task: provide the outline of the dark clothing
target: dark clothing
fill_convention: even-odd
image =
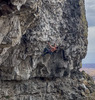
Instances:
[[[68,59],[65,55],[64,49],[62,53],[63,53],[63,59],[66,61],[68,61]]]
[[[50,54],[51,56],[52,53],[50,49],[46,48],[45,48],[42,55],[43,56],[47,55],[45,54]]]

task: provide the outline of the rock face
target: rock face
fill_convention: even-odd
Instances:
[[[84,2],[83,0],[55,0],[0,0],[0,56],[0,93],[0,100],[8,100],[6,99],[13,100],[88,100],[89,96],[86,95],[90,94],[95,92],[90,86],[90,91],[88,87],[89,82],[85,85],[83,82],[90,80],[90,84],[94,82],[90,79],[86,78],[84,74],[78,71],[81,67],[81,60],[85,57],[87,49],[87,22],[85,17],[85,13]],[[55,42],[58,47],[57,51],[52,54],[47,54],[44,56],[42,56],[44,50],[47,46],[48,41],[53,46]]]

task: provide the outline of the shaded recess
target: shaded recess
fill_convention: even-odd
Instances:
[[[16,10],[17,10],[15,6],[12,4],[10,0],[0,0],[0,16],[10,14]]]

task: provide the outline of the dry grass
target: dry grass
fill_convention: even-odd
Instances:
[[[94,81],[95,79],[95,68],[81,68],[80,71],[84,71],[83,70],[88,74],[93,77]]]
[[[83,70],[88,74],[93,77],[95,77],[95,68],[81,68],[81,72]]]

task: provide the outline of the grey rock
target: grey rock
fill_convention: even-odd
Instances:
[[[2,35],[0,39],[1,39],[1,48],[2,50],[0,58],[1,69],[4,71],[1,71],[2,80],[26,80],[30,78],[31,77],[63,77],[64,75],[65,74],[70,76],[70,71],[74,69],[76,70],[80,68],[80,64],[82,59],[85,57],[87,49],[87,38],[84,34],[87,34],[87,23],[85,18],[84,5],[83,1],[71,1],[73,0],[67,1],[53,1],[45,0],[47,1],[42,0],[42,1],[38,0],[34,1],[34,0],[30,1],[30,0],[14,0],[10,2],[14,5],[18,5],[22,6],[20,10],[11,15],[7,16],[7,19],[2,17],[1,18],[1,24],[2,32],[1,30]],[[52,45],[55,43],[59,48],[56,53],[55,53],[51,55],[46,55],[43,57],[41,56],[43,52],[45,47],[47,47],[47,43],[49,40]],[[5,29],[7,30],[3,30],[4,26],[8,26]],[[10,71],[10,75],[8,72],[8,74],[5,72]]]
[[[10,0],[8,1],[4,0],[5,5],[12,11],[8,13],[8,11],[4,9],[4,13],[2,13],[3,11],[1,6],[0,7],[0,100],[8,100],[6,99],[13,100],[72,100],[76,99],[77,100],[87,100],[81,94],[79,88],[78,90],[80,76],[83,77],[83,73],[81,76],[81,72],[79,72],[80,65],[82,60],[86,55],[87,51],[87,23],[85,15],[84,1],[82,0],[76,1],[78,0],[21,0]],[[44,56],[42,56],[44,49],[44,48],[48,47],[48,43],[49,41],[51,45],[57,44],[58,48],[56,52],[50,55],[51,54],[47,54]],[[2,5],[3,5],[3,1],[1,0],[0,1],[0,5]]]

